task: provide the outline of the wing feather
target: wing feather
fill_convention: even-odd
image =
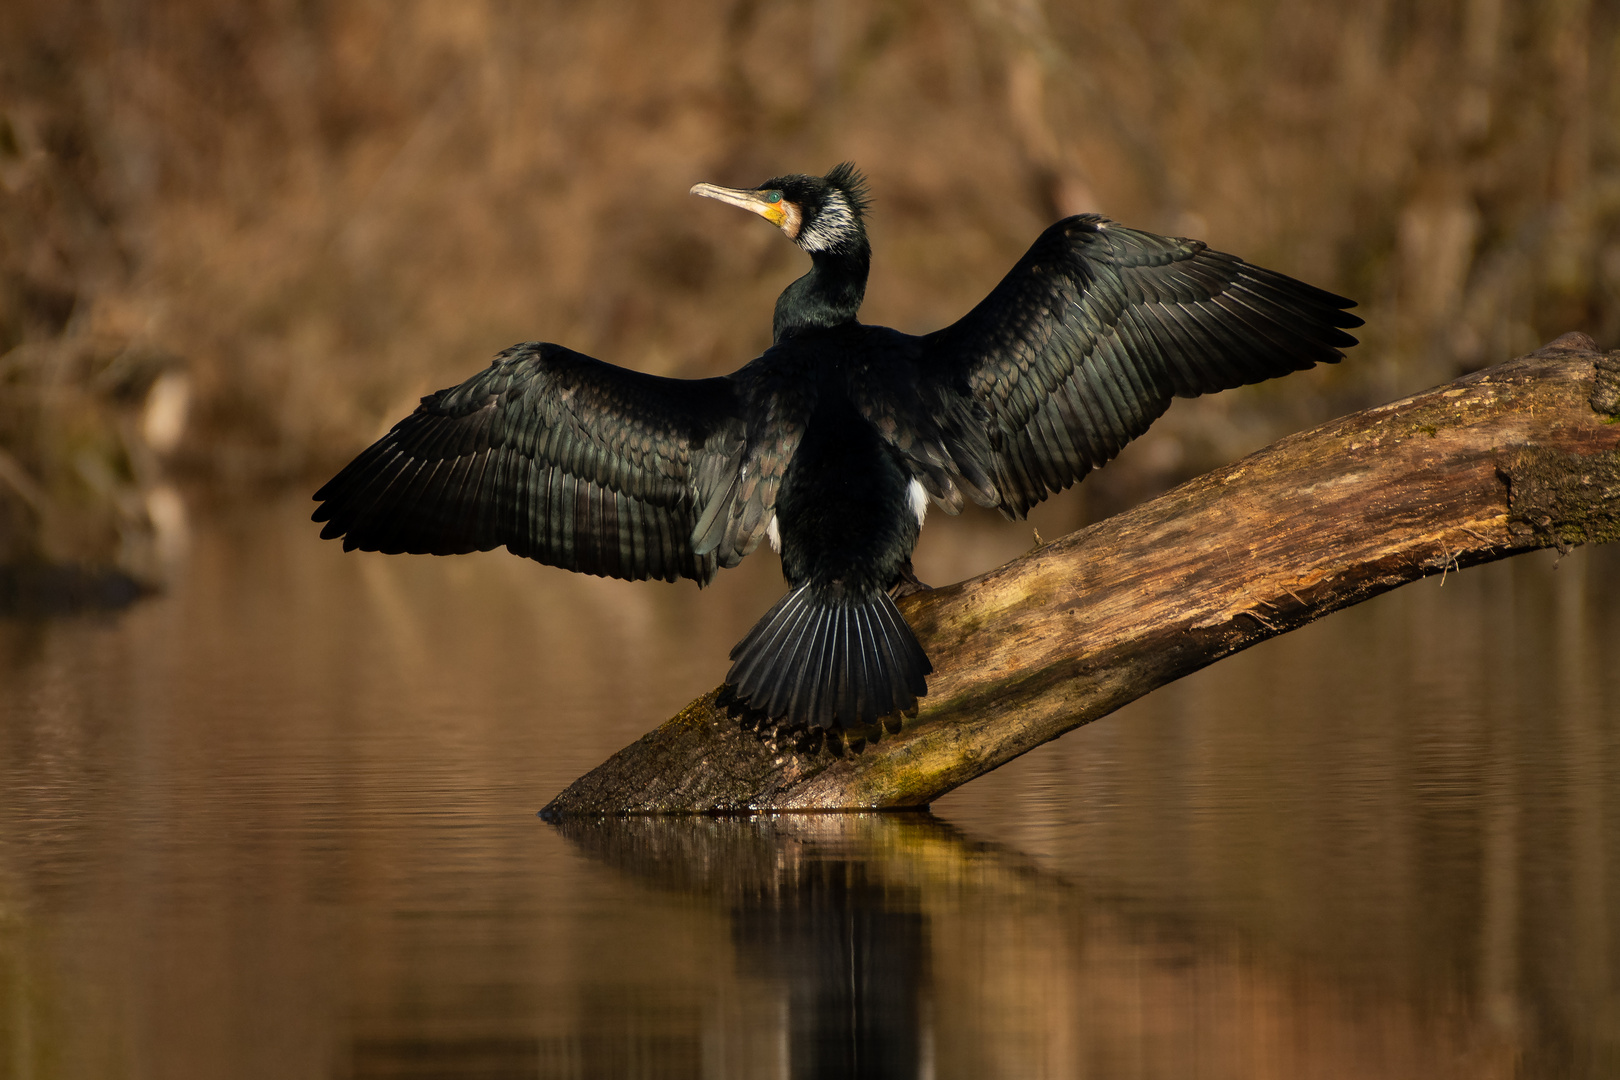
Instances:
[[[1195,396],[1338,361],[1355,339],[1345,331],[1361,324],[1344,298],[1189,240],[1169,238],[1126,228],[1095,215],[1080,215],[1050,227],[989,296],[957,323],[922,339],[918,369],[932,415],[953,418],[941,427],[946,459],[971,495],[1015,517],[1108,461],[1163,413],[1174,396]]]
[[[343,537],[346,549],[442,554],[507,547],[516,554],[581,572],[618,577],[711,580],[719,564],[714,550],[699,550],[692,532],[712,500],[725,498],[746,432],[734,386],[728,379],[683,380],[662,378],[619,368],[550,343],[525,343],[506,350],[486,369],[464,383],[424,398],[420,407],[316,492],[323,538]]]

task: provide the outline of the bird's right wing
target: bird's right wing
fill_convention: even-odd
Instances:
[[[743,454],[745,431],[732,385],[724,378],[687,380],[658,377],[610,365],[552,343],[525,343],[506,350],[485,370],[462,384],[425,397],[416,409],[315,493],[323,538],[343,537],[345,550],[454,554],[505,546],[515,554],[583,573],[632,579],[690,577],[704,584],[733,560],[699,548],[692,533],[710,500],[726,497]]]

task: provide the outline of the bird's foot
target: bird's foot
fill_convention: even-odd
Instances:
[[[900,580],[889,590],[891,598],[898,600],[904,597],[923,592],[932,591],[932,587],[920,581],[908,566],[902,573]]]

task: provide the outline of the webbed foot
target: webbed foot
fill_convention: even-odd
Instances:
[[[892,599],[898,599],[921,592],[932,591],[932,587],[919,580],[908,563],[902,571],[901,577],[889,590]]]

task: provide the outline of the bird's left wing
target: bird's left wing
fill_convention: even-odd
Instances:
[[[995,486],[987,502],[1016,517],[1108,461],[1163,413],[1174,396],[1191,397],[1341,360],[1340,349],[1356,343],[1344,330],[1361,324],[1346,299],[1191,241],[1133,230],[1095,215],[1080,215],[1049,227],[991,294],[960,321],[920,340],[919,372],[936,415],[949,418],[951,456],[980,466]]]
[[[326,522],[322,538],[343,537],[345,549],[454,555],[504,545],[514,553],[575,571],[631,579],[690,577],[706,584],[721,562],[713,551],[697,552],[693,531],[709,500],[727,492],[743,451],[745,431],[732,386],[725,378],[694,380],[664,378],[624,369],[550,343],[527,343],[507,349],[486,369],[461,385],[435,393],[319,490],[314,520]]]

